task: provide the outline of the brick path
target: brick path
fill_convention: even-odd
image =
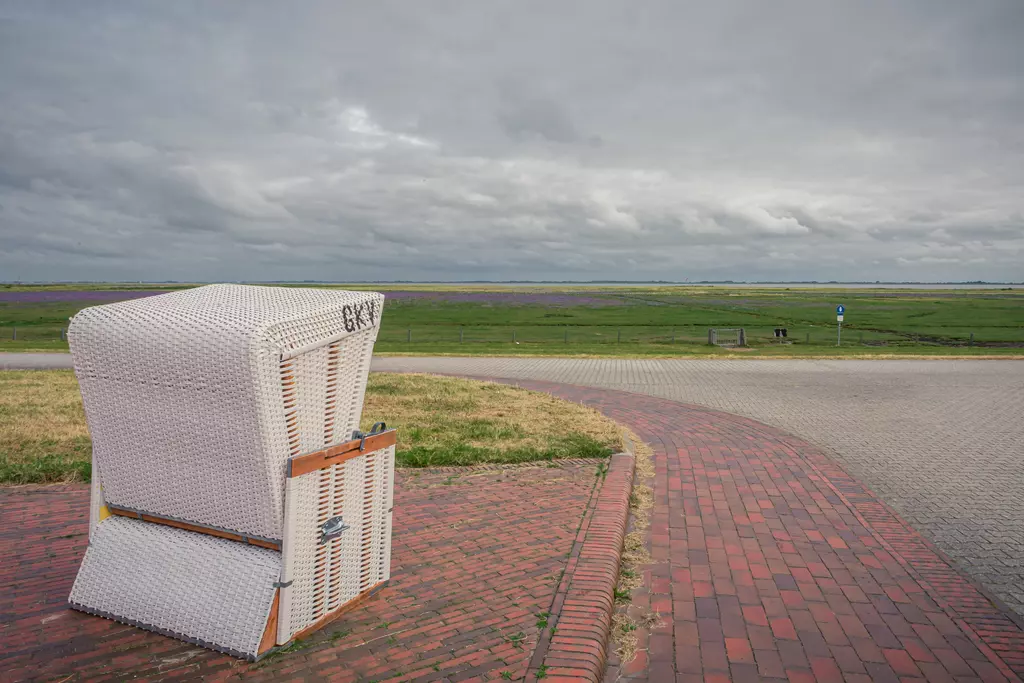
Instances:
[[[87,542],[87,491],[85,486],[0,488],[0,680],[123,680],[130,677],[154,680],[222,680],[226,679],[368,681],[375,679],[469,681],[501,679],[502,671],[521,680],[539,639],[538,613],[548,612],[595,483],[595,465],[577,463],[561,468],[536,467],[495,470],[429,472],[399,471],[397,479],[392,582],[381,594],[304,642],[300,650],[278,656],[265,663],[250,664],[154,634],[67,609],[66,600]]]
[[[709,407],[770,424],[819,445],[969,573],[1024,617],[1024,419],[1024,362],[985,360],[928,361],[924,360],[622,360],[530,358],[391,358],[374,359],[375,370],[419,371],[547,381],[628,391]]]
[[[655,505],[649,537],[654,561],[632,599],[661,613],[664,623],[642,639],[643,654],[628,665],[610,662],[609,679],[664,681],[714,680],[865,681],[872,680],[1009,681],[1024,672],[1024,631],[908,526],[819,448],[768,425],[655,397],[523,380],[522,385],[588,403],[633,428],[656,449]],[[121,679],[130,672],[141,677],[370,680],[404,674],[395,680],[485,680],[509,671],[514,680],[526,672],[539,637],[536,614],[548,609],[593,488],[592,467],[481,473],[445,483],[451,474],[400,474],[396,502],[395,583],[377,598],[310,640],[308,648],[258,667],[65,609],[64,601],[84,546],[85,490],[0,491],[0,556],[19,560],[0,565],[0,671],[13,678]]]
[[[375,358],[376,370],[417,371],[548,381],[629,391],[710,407],[776,426],[821,446],[965,570],[1024,618],[1024,419],[1024,362],[1011,360],[631,360],[543,358],[433,358]],[[69,367],[69,354],[0,354],[0,367]]]
[[[638,606],[649,607],[662,615],[662,626],[640,642],[648,650],[624,667],[613,661],[606,680],[699,681],[1003,681],[1024,673],[1024,631],[933,550],[932,546],[815,446],[768,426],[739,417],[651,397],[522,380],[518,384],[591,405],[630,426],[655,449],[655,503],[649,537],[654,562],[633,599]]]

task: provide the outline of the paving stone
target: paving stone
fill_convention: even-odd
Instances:
[[[821,447],[961,567],[1019,614],[1024,617],[1024,418],[1024,362],[985,360],[634,360],[529,358],[404,358],[375,358],[374,370],[409,370],[545,381],[628,391],[710,407],[779,427]]]
[[[652,636],[644,659],[660,664],[628,669],[629,681],[665,681],[670,663],[680,675],[694,672],[680,667],[678,646],[698,646],[704,675],[716,672],[734,680],[756,675],[756,651],[777,649],[786,675],[792,680],[837,680],[864,675],[870,680],[912,679],[923,675],[916,662],[932,664],[932,676],[953,675],[941,653],[955,653],[975,675],[997,679],[1024,672],[1024,662],[1015,656],[1024,650],[1024,633],[1003,608],[992,602],[938,553],[930,543],[838,464],[833,453],[764,423],[655,397],[520,378],[516,383],[590,405],[636,430],[655,450],[654,506],[648,539],[654,560],[646,587],[653,591],[655,577],[677,577],[667,585],[659,581],[658,590],[672,591],[658,609],[671,609],[676,634],[689,634],[689,643]],[[783,622],[777,636],[770,626],[744,623],[743,608],[759,605],[767,612],[783,609],[798,641],[787,640]],[[755,582],[750,567],[765,563],[764,579]],[[932,627],[929,643],[917,638],[917,628]],[[844,592],[839,580],[860,590]],[[621,675],[612,665],[611,681]],[[756,621],[761,611],[748,610]]]
[[[637,430],[656,450],[655,504],[649,540],[654,561],[633,603],[653,605],[673,617],[649,638],[641,633],[641,656],[620,671],[623,680],[752,680],[757,676],[807,680],[888,680],[925,675],[929,680],[1003,680],[1024,673],[1024,632],[914,530],[914,526],[1012,606],[1024,605],[1020,570],[1024,476],[1023,365],[1014,362],[844,361],[620,361],[553,359],[392,359],[376,359],[374,369],[411,370],[506,378],[594,406]],[[58,634],[26,660],[24,648],[0,664],[24,678],[67,671],[108,672],[124,666],[156,678],[222,678],[240,674],[234,661],[100,620],[61,626],[54,605],[36,615],[34,597],[52,600],[61,575],[69,588],[81,547],[58,545],[43,557],[38,548],[56,532],[48,527],[35,544],[13,544],[0,548],[8,557],[25,545],[16,572],[34,576],[0,607],[2,617],[29,612],[28,621],[0,620],[3,642],[25,646],[24,634]],[[360,680],[395,671],[381,660],[405,650],[382,641],[346,648],[369,628],[354,611],[356,627],[334,647],[321,643],[267,672],[243,670],[247,678]],[[425,620],[411,646],[414,664],[397,680],[494,677],[475,642],[450,651],[466,613],[460,610],[450,623]],[[388,613],[456,608],[434,582],[427,582],[428,601],[388,601]],[[526,670],[530,649],[517,654],[504,642],[488,648],[516,673]],[[520,619],[531,638],[532,606],[517,612],[496,610],[501,619]],[[554,588],[531,584],[526,592],[540,605]],[[415,548],[436,562],[443,551],[429,545]],[[36,508],[37,522],[52,511]],[[89,633],[83,624],[107,624]],[[683,403],[711,406],[727,415]],[[0,507],[19,519],[17,507]]]

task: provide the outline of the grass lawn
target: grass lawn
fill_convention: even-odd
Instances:
[[[558,459],[605,457],[622,448],[619,426],[593,409],[556,399],[545,394],[497,384],[431,376],[376,373],[370,375],[361,428],[368,429],[377,420],[399,429],[396,456],[399,467],[430,467],[472,465],[482,463],[517,463]],[[91,447],[76,379],[71,371],[0,371],[0,483],[15,484],[89,480]]]
[[[686,287],[433,285],[351,285],[343,287],[379,290],[387,295],[376,351],[381,354],[666,357],[718,355],[800,357],[843,356],[929,356],[1024,355],[1024,287],[993,287],[988,289],[804,288],[777,286],[758,288],[691,286]],[[10,286],[0,287],[0,351],[68,349],[60,334],[70,316],[85,307],[163,290],[141,286]],[[733,351],[707,345],[708,327],[744,327],[750,349]],[[836,304],[846,305],[841,348],[836,348]],[[787,328],[785,344],[774,337],[774,328]]]

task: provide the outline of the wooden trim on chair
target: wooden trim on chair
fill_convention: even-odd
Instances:
[[[327,614],[309,626],[296,633],[292,636],[292,640],[297,640],[303,638],[320,629],[346,612],[358,606],[366,600],[374,595],[382,589],[389,583],[385,580],[364,591],[332,612]]]
[[[276,646],[279,615],[280,593],[280,588],[275,593],[266,627],[260,642],[257,653],[259,656],[272,649]]]
[[[392,429],[361,439],[356,439],[321,450],[293,457],[289,460],[288,477],[297,477],[318,470],[327,468],[357,456],[389,447],[395,445],[397,441],[397,431]],[[365,441],[364,448],[360,451],[360,444]]]
[[[203,526],[168,518],[118,507],[108,503],[107,507],[111,514],[191,531],[274,550],[281,551],[281,542],[252,537],[221,529]]]

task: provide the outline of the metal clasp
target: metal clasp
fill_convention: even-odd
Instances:
[[[321,532],[319,544],[323,544],[339,536],[346,530],[350,528],[349,525],[345,524],[341,516],[337,516],[328,520],[321,525]]]
[[[359,449],[361,452],[365,450],[365,443],[367,438],[381,433],[387,430],[385,422],[381,421],[374,424],[369,432],[364,433],[358,430],[353,431],[352,439],[360,439]]]

